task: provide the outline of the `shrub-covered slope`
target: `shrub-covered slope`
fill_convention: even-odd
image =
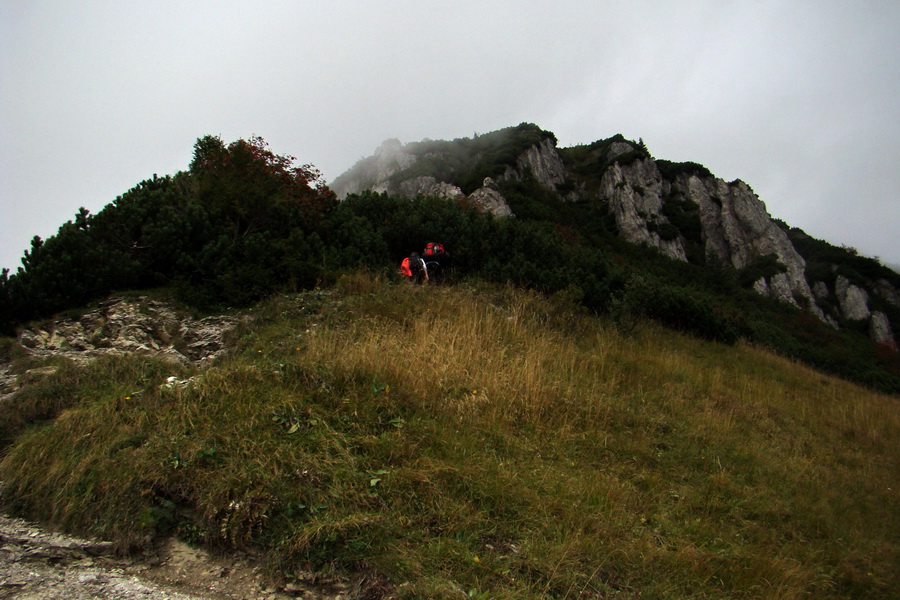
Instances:
[[[451,179],[466,187],[483,175],[502,177],[498,187],[518,217],[498,220],[458,201],[431,197],[405,198],[364,191],[338,202],[312,166],[297,166],[294,158],[275,154],[258,138],[230,143],[208,136],[197,141],[189,170],[143,182],[93,216],[83,209],[48,240],[35,239],[18,272],[0,276],[0,329],[9,334],[24,322],[83,305],[116,290],[167,286],[192,306],[204,310],[246,306],[272,293],[307,289],[335,281],[341,272],[365,268],[378,272],[391,272],[405,255],[431,241],[443,241],[454,259],[447,280],[474,277],[550,293],[563,291],[594,312],[613,316],[625,329],[637,318],[649,317],[671,328],[731,344],[743,338],[827,371],[890,393],[900,393],[900,359],[894,347],[870,341],[868,321],[847,318],[835,302],[839,291],[859,299],[864,286],[879,285],[888,292],[895,287],[890,271],[863,257],[836,267],[834,248],[788,230],[826,291],[815,305],[801,297],[805,309],[758,294],[759,281],[792,297],[783,260],[773,253],[757,257],[740,269],[705,261],[696,203],[680,192],[667,195],[645,233],[684,250],[687,260],[673,259],[658,250],[623,241],[621,220],[606,197],[590,195],[606,185],[625,200],[652,195],[633,180],[612,182],[629,168],[659,176],[658,187],[671,179],[684,183],[708,175],[699,165],[653,162],[643,145],[618,136],[557,154],[552,134],[527,124],[468,140],[420,143],[413,148],[419,158],[407,168],[445,169]],[[885,321],[900,322],[893,296],[871,294],[868,303]],[[777,232],[767,230],[783,247],[789,235],[773,225]],[[752,194],[745,184],[733,184],[740,194]],[[571,178],[557,179],[564,163]],[[707,192],[696,194],[704,202],[714,202]]]

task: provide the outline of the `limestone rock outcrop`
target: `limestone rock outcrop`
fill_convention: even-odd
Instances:
[[[459,187],[449,183],[443,182],[438,182],[434,177],[428,176],[420,176],[414,178],[402,181],[394,185],[383,184],[383,190],[380,189],[375,191],[386,191],[391,194],[403,197],[429,196],[443,198],[450,200],[457,200],[466,196]]]
[[[874,311],[871,316],[869,328],[869,335],[875,342],[887,345],[895,349],[898,347],[892,331],[887,315],[883,312],[879,311]]]
[[[900,307],[900,291],[887,280],[866,283],[827,278],[828,282],[807,280],[807,266],[785,229],[770,216],[764,203],[746,183],[738,180],[729,183],[710,174],[708,170],[693,163],[664,163],[653,159],[643,144],[630,142],[620,135],[592,145],[579,154],[581,171],[569,169],[551,134],[521,151],[500,176],[501,187],[488,177],[482,187],[465,196],[459,186],[424,175],[413,175],[420,169],[410,169],[420,160],[441,162],[441,152],[418,154],[393,139],[382,144],[374,155],[335,181],[338,196],[367,189],[405,197],[432,196],[468,202],[479,210],[500,217],[515,216],[500,191],[503,181],[533,179],[565,201],[587,201],[605,204],[614,219],[619,235],[628,242],[652,248],[677,261],[698,260],[731,267],[757,278],[752,285],[756,292],[809,311],[833,327],[839,327],[839,319],[868,320],[873,340],[894,339],[889,318],[883,311],[877,318],[872,298]],[[689,206],[692,232],[686,233],[672,220],[684,211]],[[411,175],[404,179],[404,170]]]
[[[372,190],[380,193],[388,190],[390,178],[395,174],[414,165],[416,157],[404,151],[403,144],[397,139],[390,139],[383,142],[376,150],[374,155],[366,159],[333,182],[331,187],[339,199],[349,194],[356,193],[366,190]]]
[[[143,297],[133,299],[113,298],[79,317],[61,319],[36,328],[23,330],[18,337],[19,343],[30,354],[37,357],[61,356],[77,362],[85,362],[102,355],[135,353],[151,355],[185,365],[193,364],[202,367],[210,365],[227,352],[228,337],[246,317],[215,316],[198,319],[180,314],[168,303]]]
[[[729,183],[717,178],[682,175],[671,181],[664,180],[653,159],[645,158],[622,165],[614,161],[603,175],[600,192],[614,214],[620,235],[630,242],[655,248],[665,255],[677,260],[687,261],[685,241],[680,235],[663,235],[674,230],[664,210],[665,199],[677,195],[699,206],[699,216],[706,259],[709,263],[729,265],[739,270],[747,268],[760,258],[774,254],[786,271],[758,280],[754,286],[758,292],[798,306],[798,297],[804,306],[823,319],[805,275],[805,262],[781,228],[773,221],[764,204],[746,184],[740,181]],[[634,150],[629,144],[619,142],[612,145],[609,152],[610,159]]]
[[[566,182],[566,170],[553,139],[546,138],[538,144],[531,146],[517,158],[515,166],[508,166],[502,178],[507,179],[524,179],[530,175],[534,177],[540,184],[552,191],[557,192],[557,187]]]
[[[786,234],[771,218],[765,205],[742,180],[729,183],[717,178],[702,178],[696,175],[678,177],[672,185],[673,189],[683,193],[685,197],[699,205],[700,217],[705,253],[708,261],[730,265],[739,270],[747,268],[762,257],[774,255],[785,270],[759,282],[757,288],[781,301],[806,308],[823,319],[822,311],[816,306],[814,296],[805,275],[806,263]]]
[[[850,283],[848,279],[842,275],[838,275],[836,279],[835,292],[844,318],[851,320],[867,320],[871,315],[868,303],[869,303],[868,293],[863,289],[856,285]]]
[[[500,218],[514,217],[513,213],[505,199],[498,190],[497,185],[491,178],[485,178],[483,186],[468,196],[468,200],[479,212],[488,213]]]
[[[663,239],[658,232],[660,225],[667,224],[668,220],[662,212],[662,194],[663,182],[661,174],[652,160],[646,159],[634,162],[626,167],[614,162],[606,171],[601,181],[601,194],[607,201],[614,215],[620,235],[630,242],[655,248],[665,255],[685,262],[687,258],[682,240],[678,238]],[[611,152],[615,150],[615,143]]]

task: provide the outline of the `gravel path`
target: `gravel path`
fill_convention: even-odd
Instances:
[[[345,600],[351,597],[351,586],[345,582],[311,576],[277,589],[269,586],[254,566],[248,562],[230,557],[218,558],[174,540],[167,541],[154,554],[136,559],[124,559],[113,554],[110,543],[85,540],[50,532],[25,521],[0,515],[0,599],[35,600],[284,600],[298,598],[309,600]]]

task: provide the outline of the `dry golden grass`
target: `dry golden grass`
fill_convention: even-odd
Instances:
[[[292,570],[299,560],[324,568],[366,569],[390,580],[401,598],[885,598],[898,591],[900,424],[896,398],[881,396],[747,345],[723,346],[642,324],[629,336],[563,301],[505,288],[411,288],[356,275],[329,292],[275,299],[260,309],[260,318],[232,360],[202,374],[184,391],[158,392],[164,373],[131,361],[110,369],[128,383],[105,381],[101,372],[79,380],[81,403],[51,423],[20,436],[0,465],[15,500],[33,515],[135,541],[167,524],[208,544],[262,546],[273,574]],[[140,402],[124,402],[122,390],[144,385]]]

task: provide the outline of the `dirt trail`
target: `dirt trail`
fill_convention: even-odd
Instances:
[[[22,520],[0,516],[0,599],[14,598],[24,600],[138,599],[145,600],[213,600],[239,598],[289,598],[262,588],[252,569],[236,569],[216,563],[200,553],[173,542],[161,548],[159,555],[139,561],[126,560],[113,556],[110,543],[88,541],[48,532]]]
[[[0,515],[0,600],[284,600],[298,598],[309,600],[343,600],[351,597],[350,585],[339,581],[313,580],[290,584],[278,589],[268,586],[256,567],[240,559],[214,557],[175,540],[169,540],[153,554],[136,560],[124,559],[113,555],[110,543],[85,540],[49,532],[25,521]]]

